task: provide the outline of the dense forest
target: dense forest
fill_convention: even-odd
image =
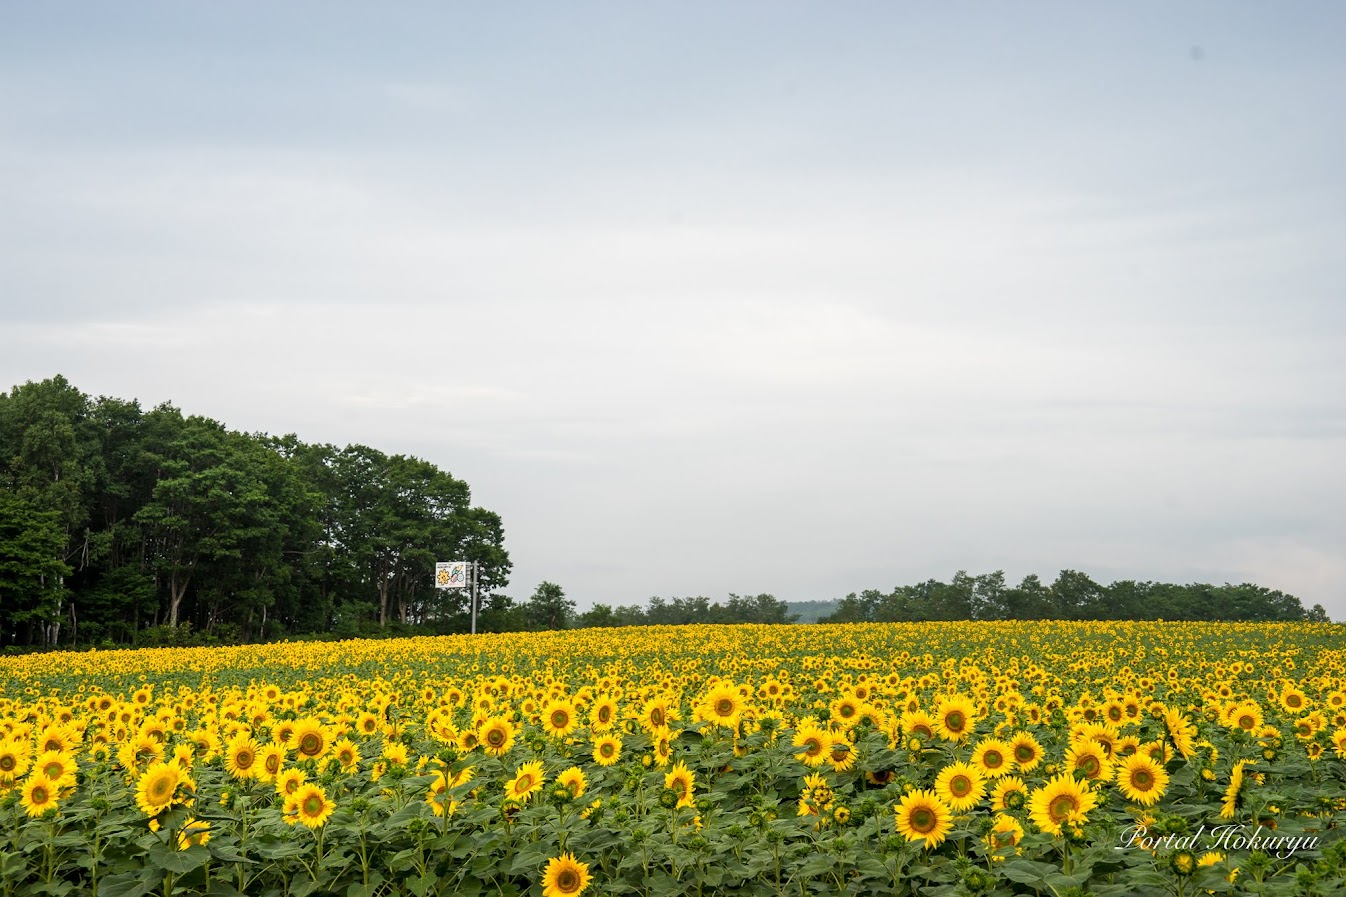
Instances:
[[[142,644],[206,639],[231,642],[275,639],[297,633],[361,634],[402,625],[429,625],[445,631],[467,630],[467,599],[461,590],[433,589],[433,564],[441,559],[478,561],[485,613],[499,615],[510,566],[499,515],[472,505],[468,485],[426,461],[362,446],[309,445],[292,436],[238,433],[207,417],[187,416],[168,403],[145,411],[135,401],[87,396],[60,376],[0,393],[0,646]]]
[[[772,595],[731,596],[722,604],[703,597],[651,598],[644,606],[599,604],[581,614],[555,583],[544,582],[519,605],[503,592],[511,569],[499,515],[471,504],[469,486],[429,462],[360,445],[303,444],[297,437],[238,433],[209,418],[185,415],[169,403],[144,411],[136,401],[87,396],[60,376],[0,393],[0,649],[264,641],[296,636],[342,636],[468,631],[468,594],[433,588],[434,562],[444,559],[481,563],[479,631],[705,623],[863,622],[990,619],[1327,620],[1320,604],[1306,611],[1296,597],[1250,584],[1220,586],[1123,581],[1103,586],[1077,571],[1063,570],[1049,586],[1033,575],[1010,587],[1002,571],[972,577],[961,570],[950,580],[851,594],[836,602],[805,602],[798,612]]]

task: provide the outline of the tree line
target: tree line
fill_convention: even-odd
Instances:
[[[180,642],[192,636],[226,642],[269,640],[300,633],[356,635],[413,625],[451,631],[467,629],[467,595],[461,590],[435,590],[432,580],[435,560],[477,560],[487,620],[503,613],[498,590],[506,585],[511,567],[499,515],[471,504],[469,485],[426,461],[358,445],[304,444],[297,437],[239,433],[208,417],[186,415],[168,402],[146,411],[135,401],[88,396],[60,376],[0,393],[0,645],[73,646]]]
[[[471,504],[469,485],[424,460],[357,445],[305,444],[296,437],[238,433],[207,417],[186,416],[169,402],[144,411],[136,401],[87,396],[59,376],[0,393],[0,648],[251,642],[299,636],[339,637],[468,631],[470,615],[467,590],[436,590],[432,579],[436,560],[470,560],[481,564],[478,631],[707,623],[791,623],[799,618],[786,603],[768,594],[730,595],[724,604],[700,597],[652,598],[643,606],[598,604],[581,614],[559,585],[545,581],[521,604],[502,592],[512,568],[499,515]],[[1321,604],[1306,610],[1295,596],[1249,584],[1219,586],[1123,581],[1101,586],[1083,573],[1064,569],[1050,586],[1033,574],[1011,587],[1001,571],[972,577],[961,570],[950,580],[847,594],[821,622],[1030,619],[1326,621]],[[810,603],[810,619],[825,607]]]
[[[657,596],[650,598],[645,606],[631,605],[612,606],[600,603],[577,617],[576,622],[580,627],[608,627],[654,625],[718,624],[760,623],[765,624],[781,624],[797,622],[798,616],[791,613],[786,602],[764,593],[753,596],[741,596],[731,593],[725,603],[713,602],[704,596],[688,597],[677,597],[667,600]]]
[[[1028,575],[1017,585],[1008,585],[1003,570],[975,576],[959,570],[948,583],[932,579],[915,585],[900,586],[887,593],[872,589],[847,595],[821,622],[881,622],[958,620],[1116,620],[1325,622],[1329,619],[1320,603],[1307,610],[1296,596],[1252,584],[1178,584],[1124,580],[1103,586],[1079,571],[1062,570],[1052,584],[1044,584],[1037,575]]]
[[[577,612],[575,601],[567,597],[563,588],[553,582],[542,582],[524,602],[516,603],[502,596],[493,596],[494,606],[483,605],[479,615],[479,631],[507,631],[661,625],[765,623],[782,624],[797,622],[797,616],[790,613],[788,604],[768,594],[752,596],[729,595],[725,603],[714,602],[703,596],[667,599],[653,596],[643,607],[635,604],[616,606],[600,603],[583,612]]]

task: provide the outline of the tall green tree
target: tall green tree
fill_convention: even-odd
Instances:
[[[573,600],[566,598],[563,588],[555,583],[545,581],[539,584],[524,606],[526,616],[532,628],[555,630],[569,628],[577,604]]]
[[[65,588],[62,581],[71,571],[60,558],[66,543],[64,524],[58,511],[38,508],[21,495],[0,491],[0,644],[33,643],[34,630],[46,627],[59,618]]]
[[[165,589],[166,602],[164,620],[169,627],[177,627],[183,602],[202,568],[228,560],[240,561],[247,545],[264,537],[271,522],[266,491],[240,445],[217,421],[195,416],[183,419],[176,409],[164,406],[152,412],[168,430],[177,429],[174,437],[153,447],[157,473],[151,499],[133,517],[144,529],[149,565]]]
[[[60,375],[40,382],[29,382],[13,388],[0,404],[0,482],[27,501],[32,508],[56,513],[64,537],[54,548],[54,559],[63,568],[78,552],[88,515],[88,464],[94,452],[86,425],[89,412],[89,398]],[[43,643],[54,644],[58,641],[69,592],[63,581],[68,572],[57,575],[56,605],[45,614],[41,625],[36,631]]]

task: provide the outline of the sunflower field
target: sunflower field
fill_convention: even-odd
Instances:
[[[665,627],[237,647],[45,654],[0,660],[0,894],[7,895],[474,895],[858,894],[971,895],[1339,894],[1346,885],[1346,647],[1342,627],[1326,624],[1011,623]]]

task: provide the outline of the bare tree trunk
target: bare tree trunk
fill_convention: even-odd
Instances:
[[[63,597],[58,597],[57,604],[53,618],[49,623],[47,627],[47,645],[51,646],[55,646],[59,638],[61,626],[61,618],[64,612],[64,604]],[[57,588],[63,592],[64,577],[57,577]]]
[[[190,574],[180,579],[179,573],[175,570],[170,576],[170,603],[169,626],[175,629],[178,624],[179,610],[191,578]]]

